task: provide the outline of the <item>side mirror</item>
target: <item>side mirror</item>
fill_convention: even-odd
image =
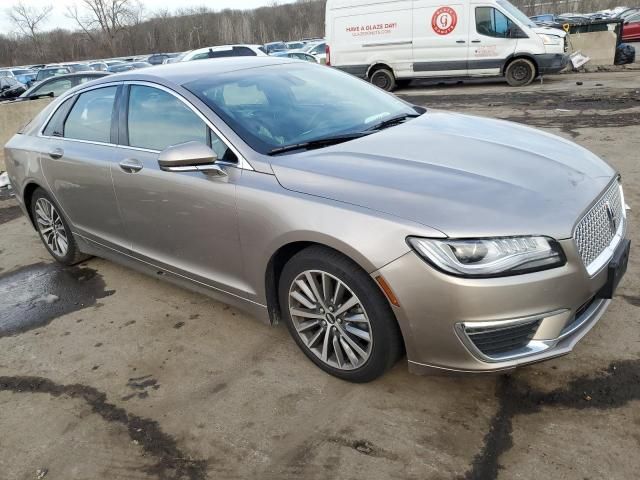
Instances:
[[[202,172],[210,175],[219,176],[226,176],[227,174],[219,165],[215,165],[218,159],[216,153],[208,146],[200,142],[194,141],[188,142],[168,147],[159,154],[158,159],[158,163],[161,169],[165,171],[176,172]]]

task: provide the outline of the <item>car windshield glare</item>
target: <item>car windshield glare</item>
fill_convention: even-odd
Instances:
[[[415,115],[415,111],[407,104],[387,93],[350,75],[322,66],[305,63],[288,63],[248,71],[244,70],[203,78],[183,85],[206,104],[253,149],[265,155],[282,147],[311,142],[320,139],[365,131],[385,120],[402,115]]]

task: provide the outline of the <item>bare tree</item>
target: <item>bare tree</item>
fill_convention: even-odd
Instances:
[[[40,37],[40,28],[46,21],[53,8],[51,5],[40,8],[28,6],[22,0],[7,10],[7,14],[11,22],[20,32],[24,36],[30,39],[33,44],[37,56],[40,60],[44,58],[44,54]]]
[[[116,54],[118,36],[131,24],[141,20],[142,14],[141,3],[130,0],[80,0],[80,8],[75,4],[67,8],[67,16],[75,21],[78,25],[94,43],[103,45],[112,56]]]

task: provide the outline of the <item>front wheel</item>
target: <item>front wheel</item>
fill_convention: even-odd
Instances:
[[[505,70],[505,77],[509,85],[514,87],[525,86],[529,84],[535,79],[536,69],[532,61],[525,58],[519,58],[512,61]]]
[[[380,376],[396,362],[402,350],[401,336],[393,313],[386,300],[371,278],[355,263],[333,250],[323,247],[309,247],[294,256],[284,267],[279,284],[279,296],[282,315],[293,338],[308,358],[325,371],[339,378],[354,382],[368,382]]]

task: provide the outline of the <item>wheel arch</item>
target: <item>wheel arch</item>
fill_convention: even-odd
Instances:
[[[302,239],[298,240],[293,240],[283,244],[273,252],[266,266],[264,277],[265,296],[269,318],[272,325],[278,324],[281,318],[280,305],[278,291],[278,287],[282,271],[287,262],[296,254],[306,248],[313,246],[318,246],[330,249],[349,259],[361,268],[369,275],[378,268],[370,264],[365,257],[355,251],[347,245],[341,245],[331,241],[322,241],[318,239]],[[378,284],[374,282],[381,292],[388,303],[390,302]]]
[[[22,197],[27,214],[33,228],[36,229],[36,226],[33,217],[31,205],[32,200],[34,192],[39,188],[44,189],[40,184],[34,181],[28,181],[24,187],[22,193]]]
[[[388,69],[392,73],[395,78],[396,76],[394,69],[386,62],[384,61],[376,61],[371,63],[371,64],[368,68],[366,74],[366,78],[369,79],[372,74],[377,70],[382,69]]]

